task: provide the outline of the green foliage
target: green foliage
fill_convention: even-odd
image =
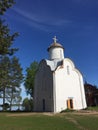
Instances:
[[[26,98],[23,100],[22,107],[23,105],[23,110],[27,112],[28,111],[33,111],[33,100],[31,99]]]
[[[1,88],[5,86],[6,88],[7,84],[8,86],[10,81],[9,80],[9,75],[8,77],[9,72],[10,60],[8,57],[4,57],[0,58],[0,88],[3,89]]]
[[[4,103],[3,105],[0,106],[4,109],[3,110],[7,111],[10,106],[8,103]]]
[[[16,101],[17,98],[17,102],[19,100],[18,97],[20,97],[20,91],[21,93],[20,86],[20,85],[22,81],[23,77],[22,73],[22,69],[19,63],[19,61],[17,57],[13,56],[16,51],[18,51],[18,48],[13,48],[12,46],[16,37],[18,36],[18,33],[14,32],[16,33],[11,34],[11,32],[8,26],[9,25],[6,25],[2,19],[1,17],[0,20],[0,96],[3,100],[3,107],[6,101],[10,103],[10,108],[11,110],[12,103]],[[7,10],[9,8],[14,4],[14,0],[0,0],[0,15],[3,15]],[[4,107],[2,108],[4,108],[3,110],[6,108]]]
[[[19,59],[15,57],[14,56],[11,60],[10,67],[10,72],[9,76],[11,80],[10,81],[12,86],[10,87],[15,86],[19,87],[21,82],[22,82],[22,80],[23,78],[21,65],[19,63]]]
[[[0,62],[0,89],[3,94],[2,99],[3,97],[3,104],[5,104],[5,100],[7,100],[10,104],[10,108],[11,110],[12,103],[16,101],[16,98],[18,101],[18,97],[20,96],[21,89],[20,91],[20,85],[22,81],[23,77],[22,73],[22,69],[19,63],[19,61],[16,57],[12,57],[10,60],[9,57],[3,57]]]
[[[38,64],[39,66],[38,62],[34,61],[34,62],[30,64],[30,65],[26,70],[26,74],[25,83],[24,83],[27,94],[30,94],[31,97],[33,97],[34,87],[34,82],[36,73],[38,69]]]
[[[0,13],[1,15],[4,14],[5,11],[9,8],[15,3],[14,0],[0,0]]]
[[[15,51],[19,50],[16,48],[11,48],[11,47],[13,43],[13,42],[18,35],[18,33],[10,34],[10,30],[7,24],[6,26],[4,23],[5,21],[0,18],[0,56],[8,54],[9,55],[13,55]],[[7,9],[11,7],[14,3],[14,0],[0,0],[0,14],[4,14],[2,13],[6,12]]]
[[[18,48],[11,48],[11,47],[13,43],[13,42],[18,35],[18,33],[15,33],[11,35],[10,32],[10,28],[9,30],[8,25],[4,25],[4,23],[1,19],[0,22],[0,53],[1,57],[3,55],[9,54],[7,55],[13,55],[16,50],[17,52]]]

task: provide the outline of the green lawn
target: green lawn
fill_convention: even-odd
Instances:
[[[83,115],[72,112],[73,113],[69,112],[69,113],[60,114],[52,115],[36,114],[30,113],[32,114],[24,113],[24,114],[22,113],[18,114],[20,113],[13,114],[15,113],[0,113],[0,130],[98,130],[98,115],[96,114],[88,115],[83,114]]]
[[[92,107],[88,107],[87,110],[96,111],[98,111],[98,106],[94,106]]]

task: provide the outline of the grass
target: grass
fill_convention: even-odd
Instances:
[[[9,115],[8,113],[7,115],[5,114],[1,114],[0,119],[0,130],[34,130],[32,129],[37,130],[61,130],[70,129],[68,128],[72,129],[73,129],[73,128],[77,130],[75,126],[75,125],[70,122],[66,120],[63,120],[63,118],[60,118],[59,116],[55,117],[57,116],[48,116],[40,114],[25,116],[21,116],[21,113],[19,116],[15,115],[17,116],[12,116],[14,114],[11,114],[10,115],[10,116],[6,116]]]
[[[98,106],[94,106],[92,107],[88,107],[87,110],[96,111],[98,111]]]
[[[90,115],[91,116],[87,115],[89,116],[82,116],[81,118],[79,117],[77,118],[76,116],[76,119],[80,125],[81,126],[82,126],[87,130],[98,130],[98,117]]]
[[[83,114],[70,114],[72,115],[68,114],[67,113],[67,118],[65,114],[65,118],[66,118],[73,123],[76,124],[76,125],[78,129],[78,130],[82,130],[80,129],[85,130],[98,130],[98,113],[96,114],[90,114],[90,116],[88,112],[87,114],[81,113]]]
[[[62,113],[54,115],[50,114],[48,115],[42,114],[24,113],[20,113],[13,114],[15,113],[0,113],[0,130],[98,130],[98,113],[96,114],[83,114],[76,112],[69,112],[67,113]]]

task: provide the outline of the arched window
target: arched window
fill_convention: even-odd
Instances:
[[[42,101],[43,109],[43,113],[45,110],[45,99],[43,99]]]
[[[69,66],[67,64],[67,73],[69,76],[70,73]]]

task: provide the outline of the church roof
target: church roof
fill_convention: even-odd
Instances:
[[[57,43],[57,41],[56,36],[53,38],[54,42],[48,47],[47,51],[49,51],[50,47],[51,48],[59,47],[64,49],[62,45],[59,43]]]
[[[48,48],[47,50],[49,51],[50,47],[51,48],[59,47],[64,49],[62,45],[58,43],[52,43]]]
[[[58,66],[62,65],[62,59],[61,61],[57,60],[45,60],[48,66],[50,67],[51,71],[54,71]]]

